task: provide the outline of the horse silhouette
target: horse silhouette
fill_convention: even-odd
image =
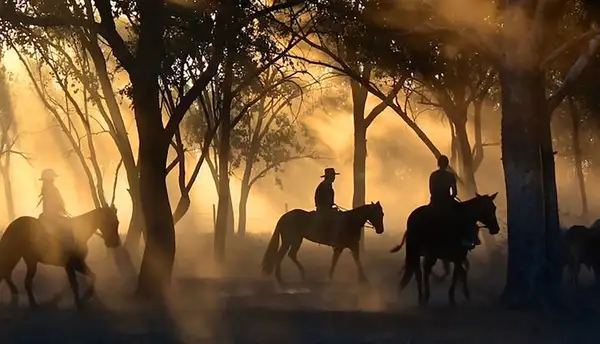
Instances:
[[[581,265],[586,266],[588,270],[592,270],[597,284],[599,279],[596,276],[600,268],[600,237],[600,229],[596,221],[592,226],[588,227],[580,225],[571,226],[564,235],[563,240],[563,254],[562,267],[567,267],[569,272],[570,281],[573,286],[577,286]]]
[[[87,243],[93,234],[99,229],[106,246],[112,248],[120,246],[117,211],[114,206],[96,209],[76,217],[67,219],[69,227],[73,229],[74,247],[66,247],[60,237],[48,231],[43,220],[28,216],[23,216],[16,219],[9,225],[0,239],[0,283],[4,280],[9,286],[14,304],[18,298],[18,290],[11,278],[12,272],[20,260],[24,260],[27,270],[24,283],[30,307],[34,308],[38,306],[33,293],[33,282],[37,269],[37,263],[64,267],[78,308],[82,308],[82,302],[79,293],[76,272],[83,274],[90,278],[92,283],[86,295],[91,296],[94,290],[95,275],[84,261],[88,253]]]
[[[491,235],[497,234],[500,230],[496,216],[496,207],[494,203],[497,193],[490,195],[478,195],[471,199],[456,205],[454,216],[448,221],[442,222],[433,209],[425,205],[414,210],[409,216],[407,222],[407,228],[402,243],[391,250],[391,252],[398,252],[406,242],[406,254],[404,271],[399,288],[399,293],[405,289],[414,275],[417,281],[418,296],[419,304],[424,305],[428,302],[430,294],[429,283],[429,278],[432,268],[438,259],[453,263],[454,267],[452,282],[449,292],[449,300],[451,305],[455,305],[455,289],[458,279],[462,279],[464,296],[469,300],[470,294],[467,283],[466,257],[469,250],[461,243],[466,229],[471,228],[481,222],[488,228]],[[423,268],[425,274],[424,289],[420,257],[424,257]]]
[[[342,212],[338,216],[339,231],[337,236],[332,236],[332,228],[321,228],[315,226],[316,212],[311,212],[300,209],[293,209],[280,217],[264,255],[262,263],[262,272],[266,275],[270,275],[275,269],[275,276],[279,284],[283,282],[281,275],[281,263],[286,254],[294,262],[300,273],[303,280],[306,280],[305,269],[298,260],[297,254],[304,239],[317,243],[333,247],[333,253],[331,265],[329,272],[329,279],[333,277],[335,268],[342,251],[346,248],[350,249],[358,270],[358,278],[360,282],[367,282],[360,259],[359,246],[362,227],[369,221],[374,227],[377,234],[384,233],[383,219],[384,215],[380,201],[358,207],[354,209]]]

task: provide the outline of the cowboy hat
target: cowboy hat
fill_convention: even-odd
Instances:
[[[324,169],[324,174],[320,177],[323,178],[329,175],[339,175],[338,171],[337,173],[334,168],[328,168]]]
[[[53,169],[44,169],[41,174],[40,180],[52,180],[54,179],[59,176],[56,173]]]

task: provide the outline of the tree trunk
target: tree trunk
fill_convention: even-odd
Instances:
[[[0,172],[2,176],[3,181],[6,204],[8,219],[8,221],[13,221],[16,217],[16,216],[12,186],[10,175],[10,167],[11,153],[6,153],[4,161],[0,166]]]
[[[474,196],[477,190],[473,157],[466,127],[466,115],[463,122],[454,123],[456,138],[457,148],[459,152],[460,169],[459,169],[461,178],[464,183],[466,196],[462,198],[469,198]]]
[[[175,242],[174,227],[167,189],[165,169],[169,144],[169,139],[165,134],[162,124],[160,106],[158,100],[158,86],[154,83],[143,84],[138,86],[133,82],[134,98],[134,107],[139,137],[139,171],[140,191],[144,220],[146,227],[145,240],[146,244],[139,275],[138,291],[144,295],[153,296],[159,295],[169,286],[172,272],[176,247]]]
[[[479,99],[475,99],[473,102],[474,114],[474,122],[473,120],[474,128],[474,146],[472,151],[474,172],[477,172],[483,160],[484,156],[483,142],[482,135],[482,114],[483,100]]]
[[[507,277],[502,299],[510,307],[527,307],[546,303],[554,290],[555,284],[561,282],[550,278],[549,267],[549,254],[552,248],[548,246],[547,212],[545,193],[552,191],[545,188],[543,167],[541,154],[542,122],[549,117],[544,114],[546,110],[543,73],[537,68],[524,69],[514,66],[510,68],[501,68],[500,77],[502,92],[502,156],[507,192],[508,214],[508,245],[509,251]]]
[[[239,204],[238,215],[238,229],[237,233],[239,237],[244,237],[246,233],[247,217],[247,203],[249,198],[250,188],[247,182],[242,181]]]
[[[206,162],[210,169],[213,180],[218,195],[220,195],[220,181],[221,183],[219,166],[215,166],[215,163],[211,159],[207,157]],[[234,233],[234,226],[235,222],[233,208],[233,204],[231,194],[231,190],[229,187],[229,197],[228,195],[229,201],[229,209],[227,215],[227,224],[226,235],[228,236]],[[219,156],[217,152],[217,163],[220,163]],[[219,141],[217,141],[217,144],[220,144]]]
[[[585,184],[585,179],[583,171],[583,162],[580,141],[580,118],[577,106],[570,96],[568,100],[573,128],[572,137],[572,147],[574,154],[574,160],[575,168],[581,200],[582,211],[582,215],[581,215],[585,222],[589,221],[589,215],[587,195]]]
[[[352,207],[355,208],[364,205],[366,200],[366,169],[367,147],[366,137],[367,125],[365,119],[365,109],[368,92],[366,88],[359,83],[352,79],[350,82],[351,86],[353,106],[354,140],[353,165],[353,200]],[[365,250],[364,230],[364,226],[361,232],[361,249]],[[366,74],[371,72],[363,72]]]
[[[226,254],[226,242],[230,220],[229,213],[232,207],[230,191],[229,178],[230,143],[231,125],[231,107],[233,99],[232,85],[233,79],[233,59],[232,38],[228,39],[228,54],[225,66],[223,85],[223,99],[220,111],[220,130],[218,155],[219,161],[218,173],[219,171],[218,198],[217,215],[214,242],[214,253],[215,261],[219,264],[224,263]]]

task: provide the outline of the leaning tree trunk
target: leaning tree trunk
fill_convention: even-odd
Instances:
[[[572,130],[572,146],[574,157],[575,170],[577,178],[581,201],[582,211],[582,217],[585,222],[589,221],[589,215],[587,194],[585,186],[585,177],[583,171],[583,163],[580,139],[580,118],[577,106],[570,96],[568,100],[572,123],[573,127]]]
[[[500,77],[502,92],[502,120],[501,124],[502,142],[502,157],[507,193],[508,215],[508,266],[506,283],[502,300],[512,307],[525,307],[542,304],[549,300],[550,292],[560,281],[549,278],[549,254],[551,250],[548,241],[546,202],[545,191],[551,194],[552,190],[545,190],[544,175],[541,152],[544,130],[540,130],[545,120],[549,120],[546,111],[543,73],[537,68],[524,69],[513,66],[501,68]]]

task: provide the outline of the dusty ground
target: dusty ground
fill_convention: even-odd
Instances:
[[[75,311],[69,293],[56,307],[35,311],[28,310],[24,295],[19,310],[9,309],[7,287],[1,287],[0,330],[0,343],[300,343],[598,343],[600,339],[598,300],[581,302],[590,293],[582,290],[574,294],[574,307],[560,314],[536,315],[504,310],[495,305],[503,284],[504,269],[501,259],[490,259],[487,253],[472,257],[470,282],[473,299],[468,303],[458,294],[459,307],[447,307],[447,290],[449,281],[433,287],[432,305],[427,309],[417,309],[413,283],[399,298],[395,290],[404,252],[393,256],[386,252],[398,238],[368,236],[368,250],[362,259],[371,282],[369,288],[357,287],[355,269],[349,253],[343,255],[333,283],[327,283],[325,278],[331,254],[331,249],[314,245],[305,245],[298,256],[308,270],[309,282],[301,283],[293,265],[287,259],[284,265],[284,275],[290,283],[283,289],[277,288],[270,279],[259,277],[259,265],[268,237],[253,237],[243,245],[239,241],[231,244],[226,271],[216,271],[212,263],[211,237],[206,235],[180,237],[172,297],[168,306],[161,307],[135,304],[122,294],[122,283],[104,248],[96,241],[91,242],[90,263],[99,276],[98,295],[84,312]],[[39,300],[46,300],[66,285],[66,278],[59,268],[43,267],[34,282]],[[13,275],[22,292],[23,266]]]

